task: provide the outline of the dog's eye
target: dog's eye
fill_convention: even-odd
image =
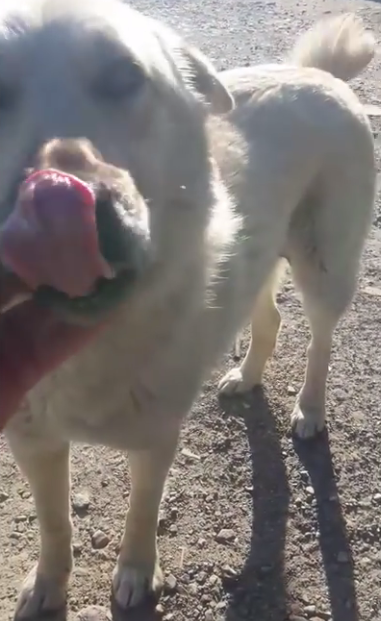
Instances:
[[[125,59],[121,59],[108,66],[97,79],[94,85],[94,90],[97,96],[102,99],[112,101],[117,101],[124,98],[133,96],[138,93],[145,82],[145,76],[142,68],[132,62]]]

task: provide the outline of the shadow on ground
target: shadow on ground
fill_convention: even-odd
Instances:
[[[318,440],[312,443],[294,442],[294,448],[302,464],[308,472],[315,492],[317,517],[320,536],[320,545],[333,621],[359,621],[359,615],[356,594],[354,571],[354,565],[335,479],[328,435],[325,431]]]
[[[263,621],[277,621],[287,618],[287,595],[284,574],[284,554],[287,518],[290,495],[285,465],[279,441],[274,417],[270,409],[264,392],[260,389],[245,397],[245,403],[240,403],[238,399],[230,400],[224,399],[220,402],[224,413],[230,416],[239,416],[244,419],[250,448],[252,468],[253,508],[252,531],[249,555],[241,574],[235,583],[224,585],[231,595],[229,608],[226,613],[226,621],[237,621],[241,619],[259,619]]]
[[[275,420],[263,391],[257,390],[240,403],[238,399],[221,401],[223,412],[230,416],[241,416],[245,421],[252,461],[253,513],[250,551],[241,574],[234,584],[224,586],[230,593],[230,604],[226,614],[226,621],[237,621],[257,618],[263,621],[282,621],[291,618],[301,594],[288,592],[285,568],[285,543],[290,494],[286,469]],[[331,610],[332,621],[359,621],[354,576],[354,566],[336,485],[329,443],[328,434],[324,433],[315,442],[294,441],[294,448],[302,465],[309,474],[316,498],[316,512],[320,535],[319,539]]]

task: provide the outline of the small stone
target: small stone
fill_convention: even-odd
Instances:
[[[337,556],[337,561],[340,563],[348,563],[350,559],[350,558],[347,552],[343,551],[340,551]]]
[[[314,495],[314,488],[311,486],[307,486],[306,489],[306,493],[312,496]]]
[[[158,604],[155,609],[155,612],[160,615],[162,615],[164,613],[164,609],[162,605],[163,604]]]
[[[216,541],[219,543],[226,543],[234,541],[235,537],[235,532],[231,529],[221,529],[217,535],[216,536]]]
[[[83,492],[75,495],[72,501],[72,505],[74,510],[77,511],[85,511],[89,508],[90,504],[90,496],[87,492]]]
[[[290,384],[287,388],[287,394],[291,396],[295,396],[297,393],[297,389],[291,385]]]
[[[338,389],[335,389],[334,394],[336,398],[339,402],[341,402],[345,401],[348,397],[348,395],[346,391],[340,388],[336,388]]]
[[[162,515],[159,517],[158,524],[158,530],[159,534],[163,533],[166,529],[168,526],[168,520],[166,516]]]
[[[373,500],[377,503],[381,503],[381,493],[376,493],[375,495],[374,493]]]
[[[169,533],[174,536],[175,535],[176,535],[178,531],[177,526],[173,524],[174,525],[171,525],[169,529]]]
[[[9,495],[7,493],[2,491],[1,493],[0,491],[0,503],[2,503],[8,500],[9,499]]]
[[[304,611],[309,617],[316,614],[316,606],[312,605],[309,605],[304,608]]]
[[[205,621],[214,621],[214,616],[213,611],[209,609],[205,613],[205,618],[204,616]]]
[[[226,566],[223,566],[222,571],[224,577],[235,578],[237,577],[237,573],[233,568],[228,565],[224,565]]]
[[[178,517],[178,511],[177,507],[172,507],[170,511],[170,517],[172,520],[176,520]]]
[[[199,584],[204,584],[206,580],[207,576],[206,572],[200,571],[197,575],[196,579]]]
[[[381,289],[380,287],[372,286],[367,286],[363,289],[365,293],[371,296],[377,297],[381,297]],[[372,107],[372,109],[376,110],[376,107],[374,106],[369,105],[369,111]],[[380,108],[377,108],[377,116],[380,116]],[[375,113],[371,115],[375,116]]]
[[[173,618],[174,620],[174,613],[170,613],[166,614],[163,618],[163,621],[172,621]]]
[[[92,544],[94,549],[100,549],[104,548],[109,544],[110,540],[108,536],[102,531],[101,530],[97,530],[92,536]]]
[[[209,579],[208,581],[209,585],[213,587],[214,586],[218,585],[220,583],[220,579],[217,575],[213,574],[212,574]]]
[[[206,540],[202,538],[200,538],[197,543],[198,547],[203,548],[204,548],[206,544]]]
[[[165,582],[165,591],[170,594],[172,594],[176,591],[177,585],[177,581],[175,577],[171,574],[170,574],[166,577]]]
[[[188,588],[189,593],[194,596],[197,596],[198,594],[199,589],[197,584],[193,582],[193,583],[190,584]]]
[[[181,454],[187,458],[193,460],[200,460],[201,458],[200,456],[194,453],[188,449],[187,448],[183,448],[185,449],[182,449]]]
[[[81,553],[83,549],[83,544],[80,542],[74,542],[73,545],[73,553],[76,555],[82,554]]]
[[[104,608],[99,606],[90,606],[85,608],[78,612],[77,617],[77,621],[111,621],[112,618],[110,613]]]

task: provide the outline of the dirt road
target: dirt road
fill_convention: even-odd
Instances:
[[[166,592],[156,615],[166,621],[300,621],[304,619],[344,621],[381,621],[381,213],[378,209],[365,257],[358,295],[336,335],[329,382],[328,403],[328,434],[311,446],[295,445],[289,433],[288,415],[302,380],[307,333],[298,297],[288,282],[279,297],[285,322],[277,351],[267,372],[264,390],[244,399],[220,404],[215,393],[215,378],[207,383],[183,431],[182,443],[171,474],[160,526],[160,545],[163,563],[168,572]],[[381,40],[381,3],[348,1],[178,0],[137,0],[134,5],[171,23],[211,56],[219,67],[279,59],[297,35],[322,14],[353,9],[362,15]],[[129,492],[129,480],[124,456],[99,448],[75,447],[73,451],[73,508],[76,566],[70,592],[68,621],[86,618],[78,612],[91,605],[101,606],[92,621],[106,621],[111,575]],[[27,485],[20,476],[4,443],[0,438],[0,621],[10,621],[20,581],[37,557],[38,537],[34,509]],[[381,67],[379,55],[366,73],[353,84],[364,101],[381,104]],[[227,356],[222,366],[233,365],[232,355]],[[138,621],[154,618],[149,614],[137,616]],[[381,126],[375,119],[375,136]]]

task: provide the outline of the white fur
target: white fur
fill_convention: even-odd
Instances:
[[[162,580],[155,544],[158,509],[164,484],[175,450],[181,421],[190,408],[205,377],[251,316],[252,342],[243,364],[221,380],[221,391],[228,393],[246,390],[261,381],[264,366],[274,347],[281,318],[274,302],[279,259],[286,256],[302,294],[312,333],[305,380],[291,419],[299,437],[310,437],[324,426],[325,388],[333,329],[354,293],[360,258],[372,216],[375,182],[373,142],[367,117],[351,89],[335,76],[352,77],[368,63],[373,51],[370,37],[352,17],[336,18],[304,36],[291,54],[290,65],[231,70],[218,76],[205,58],[161,26],[114,1],[70,2],[28,1],[24,16],[33,46],[25,46],[22,36],[10,50],[2,40],[15,80],[21,80],[23,104],[0,128],[0,195],[4,197],[34,144],[69,135],[85,135],[112,165],[128,169],[150,208],[151,234],[158,261],[142,280],[134,296],[123,303],[113,323],[92,344],[44,380],[29,394],[23,408],[8,425],[7,435],[15,457],[31,483],[41,528],[41,553],[38,567],[22,587],[16,618],[28,618],[63,602],[71,564],[70,538],[68,449],[70,440],[105,444],[129,451],[133,488],[119,560],[113,579],[115,597],[124,610],[144,599],[147,587],[158,589]],[[109,25],[109,37],[142,62],[154,83],[137,111],[122,107],[106,117],[85,84],[98,69],[101,51],[93,46],[84,26],[92,14],[101,33]],[[80,25],[72,31],[59,17],[59,11]],[[149,131],[131,132],[134,126],[146,129],[149,117]],[[230,91],[237,105],[232,111]]]

